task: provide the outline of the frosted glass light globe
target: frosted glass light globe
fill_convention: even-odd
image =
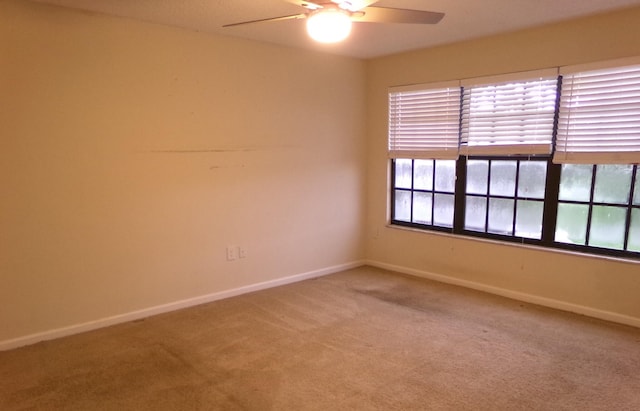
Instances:
[[[307,33],[315,40],[324,43],[333,43],[341,41],[348,37],[350,33],[352,23],[348,12],[335,8],[323,8],[312,13],[307,20]]]

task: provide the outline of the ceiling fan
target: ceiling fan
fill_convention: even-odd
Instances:
[[[372,6],[377,0],[317,0],[312,1],[296,0],[284,0],[305,8],[306,12],[297,14],[246,21],[224,25],[223,28],[262,22],[296,19],[307,19],[307,30],[310,36],[317,41],[325,43],[334,43],[345,39],[350,34],[352,22],[395,23],[422,24],[436,24],[444,17],[444,13],[427,11]]]

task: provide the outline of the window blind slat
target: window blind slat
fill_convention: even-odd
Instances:
[[[594,70],[564,74],[558,122],[556,149],[554,156],[554,163],[579,163],[583,162],[591,164],[625,162],[640,162],[640,65],[619,68]]]

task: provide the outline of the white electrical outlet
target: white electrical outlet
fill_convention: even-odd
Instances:
[[[246,247],[242,246],[241,245],[238,249],[238,257],[242,259],[247,257],[247,251]]]
[[[227,246],[226,252],[227,254],[227,260],[229,261],[236,260],[238,257],[238,251],[237,253],[238,247],[234,246]]]

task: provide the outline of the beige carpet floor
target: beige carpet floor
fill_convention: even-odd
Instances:
[[[495,410],[640,410],[640,330],[369,267],[363,267],[328,276],[262,291],[96,331],[0,353],[0,410]]]

